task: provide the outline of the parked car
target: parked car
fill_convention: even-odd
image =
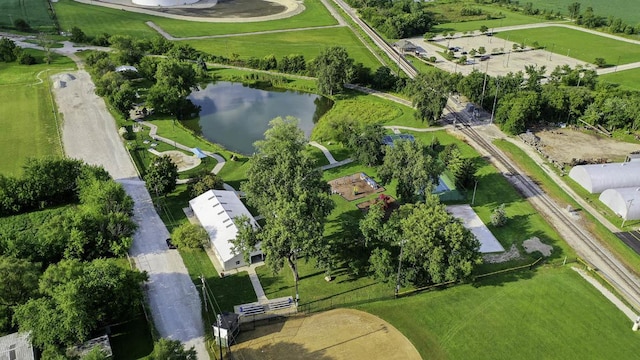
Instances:
[[[177,249],[177,248],[172,242],[170,238],[167,238],[166,241],[166,243],[169,249]]]
[[[485,61],[490,59],[490,55],[484,55],[480,57],[480,61]]]

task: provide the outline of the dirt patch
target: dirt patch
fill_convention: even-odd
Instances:
[[[375,193],[383,192],[385,189],[372,179],[363,173],[358,173],[339,178],[328,182],[332,190],[332,194],[338,194],[347,200],[351,201],[362,198]]]
[[[528,239],[523,242],[523,247],[527,253],[532,253],[536,251],[540,252],[543,256],[547,257],[551,255],[553,248],[552,246],[542,243],[538,237],[534,237],[529,239]]]
[[[483,256],[484,262],[489,263],[500,263],[518,259],[520,258],[520,254],[515,244],[513,244],[509,250],[505,252],[498,254],[488,254]]]
[[[535,135],[539,138],[540,143],[537,147],[544,155],[563,166],[572,164],[576,160],[583,160],[589,162],[614,161],[623,161],[626,156],[631,152],[640,150],[640,144],[635,144],[617,141],[611,138],[605,136],[573,129],[569,128],[558,128],[558,129],[535,131]]]
[[[255,330],[241,333],[238,339],[238,343],[233,349],[236,358],[250,360],[276,359],[280,360],[295,359],[316,359],[321,360],[338,359],[360,360],[381,359],[416,360],[421,359],[419,353],[403,334],[382,319],[367,313],[351,309],[337,309],[304,317],[296,317],[288,319],[285,323],[274,324],[256,328]]]
[[[389,219],[390,216],[393,211],[399,208],[399,205],[395,198],[391,196],[383,194],[381,194],[374,199],[373,199],[359,203],[356,206],[361,210],[366,213],[370,207],[372,205],[378,202],[383,202],[384,204],[385,216],[385,220]]]
[[[173,163],[177,165],[178,169],[178,172],[182,172],[196,167],[201,164],[201,160],[195,156],[190,156],[183,153],[179,151],[171,150],[172,151],[167,151],[160,153],[162,157],[166,155],[169,156]]]

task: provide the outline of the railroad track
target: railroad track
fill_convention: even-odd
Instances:
[[[526,176],[522,175],[506,156],[480,134],[461,116],[453,108],[446,106],[461,126],[461,131],[475,142],[508,171],[509,175],[515,183],[519,184],[525,197],[534,197],[541,202],[544,208],[542,211],[552,216],[559,221],[580,241],[593,253],[585,255],[593,255],[603,262],[606,268],[590,265],[599,271],[607,280],[613,286],[637,309],[640,309],[640,285],[637,278],[632,274],[616,259],[594,239],[592,235],[575,223],[563,209]]]

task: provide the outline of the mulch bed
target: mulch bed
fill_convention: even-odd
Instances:
[[[384,187],[377,185],[373,187],[367,182],[367,178],[370,180],[366,175],[362,176],[362,173],[357,173],[351,175],[332,180],[328,182],[331,187],[333,194],[339,194],[348,201],[351,201],[359,199],[375,193],[380,193],[384,191]]]

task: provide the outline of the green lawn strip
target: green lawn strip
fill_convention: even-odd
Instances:
[[[496,146],[503,150],[509,157],[517,163],[519,167],[539,185],[544,191],[561,204],[568,204],[577,209],[583,208],[568,195],[532,160],[521,150],[515,145],[503,140],[498,140],[494,142]],[[636,253],[613,234],[609,230],[590,214],[585,211],[581,211],[580,215],[584,217],[591,231],[600,239],[604,241],[604,245],[615,254],[629,268],[637,274],[640,268],[640,256]],[[586,191],[580,190],[579,185],[574,183],[572,189],[577,192],[580,196],[585,195]],[[589,200],[594,207],[597,203],[597,200]],[[571,186],[573,181],[567,178],[567,183]]]
[[[593,358],[634,358],[640,349],[636,334],[629,330],[630,320],[594,288],[570,268],[540,268],[533,273],[527,272],[518,278],[511,275],[495,276],[473,285],[462,285],[440,291],[433,291],[401,299],[364,304],[356,307],[380,317],[401,331],[414,345],[424,359],[532,359],[551,358],[566,359]]]
[[[56,56],[52,64],[40,64],[29,66],[12,63],[0,63],[0,98],[8,101],[0,101],[0,127],[4,130],[0,131],[0,151],[3,155],[0,161],[0,174],[7,175],[21,175],[23,165],[26,159],[30,157],[62,156],[63,152],[58,128],[62,119],[56,112],[56,108],[49,90],[50,86],[49,76],[64,69],[74,69],[74,64],[66,58]],[[35,51],[28,51],[41,59],[43,52]]]
[[[290,29],[336,25],[337,21],[329,12],[319,0],[304,0],[303,4],[305,9],[302,13],[294,16],[278,20],[264,21],[259,22],[215,23],[188,21],[183,21],[166,18],[157,18],[153,20],[156,24],[175,37],[185,37],[245,33],[263,31]]]
[[[437,68],[428,63],[427,62],[412,55],[406,55],[405,57],[419,72],[423,73],[427,73],[437,71]]]
[[[53,30],[55,25],[48,12],[46,0],[4,0],[0,2],[0,25],[1,27],[12,27],[14,26],[13,22],[18,19],[23,19],[29,24],[31,28],[44,30],[47,29]]]
[[[598,79],[601,82],[616,84],[620,85],[623,89],[640,91],[640,67],[635,69],[625,70],[607,74],[599,75]]]
[[[494,36],[504,39],[508,38],[511,42],[524,43],[528,46],[535,42],[548,50],[561,55],[567,55],[573,58],[589,63],[593,63],[596,58],[603,58],[609,65],[625,64],[640,61],[640,45],[633,44],[593,34],[571,29],[558,27],[547,27],[543,28],[538,28],[521,30],[507,31],[498,33]]]
[[[208,68],[211,74],[216,80],[225,81],[246,83],[251,80],[246,78],[252,74],[266,73],[259,70],[249,70],[230,68],[218,67],[214,64]],[[301,78],[282,73],[275,73],[269,72],[267,76],[273,76],[286,79],[286,84],[282,85],[278,85],[290,90],[294,90],[312,93],[317,93],[317,89],[316,80],[314,79]]]
[[[633,26],[640,22],[640,13],[633,11],[632,3],[627,0],[582,0],[579,2],[581,5],[581,14],[589,7],[592,7],[596,15],[607,17],[611,16],[620,18],[627,23]],[[573,0],[531,0],[527,2],[533,3],[533,8],[537,8],[543,10],[547,10],[558,11],[568,17],[569,15],[568,6],[576,1]]]
[[[68,32],[74,27],[79,27],[87,36],[94,36],[105,33],[112,35],[118,34],[123,35],[128,35],[137,38],[152,38],[160,35],[154,30],[144,23],[147,21],[157,21],[163,18],[149,15],[104,7],[96,5],[89,5],[76,2],[72,0],[61,0],[53,4],[60,26],[62,30]]]
[[[263,34],[201,40],[191,40],[185,41],[198,50],[231,58],[234,53],[239,55],[240,60],[252,57],[262,58],[269,55],[275,55],[278,59],[285,55],[296,54],[303,55],[307,61],[312,60],[325,48],[332,46],[340,46],[345,48],[351,58],[374,70],[378,68],[380,64],[373,54],[368,50],[349,28],[345,27]]]
[[[474,31],[479,32],[480,27],[484,25],[490,29],[494,28],[544,22],[548,21],[540,17],[530,16],[517,12],[513,12],[506,8],[495,6],[484,6],[474,3],[470,5],[464,4],[473,8],[480,8],[486,13],[496,17],[501,13],[505,18],[494,19],[488,20],[484,19],[467,21],[462,17],[456,18],[449,22],[436,25],[432,30],[434,32],[457,32]],[[436,2],[434,12],[440,12],[437,7],[442,6],[450,7],[454,4],[437,4]]]

